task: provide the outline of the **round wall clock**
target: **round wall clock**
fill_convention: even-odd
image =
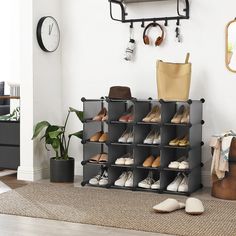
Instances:
[[[39,21],[37,27],[37,39],[40,47],[43,51],[48,52],[53,52],[58,48],[60,41],[60,32],[59,27],[57,22],[54,18],[50,16],[45,16],[47,17],[42,17]]]

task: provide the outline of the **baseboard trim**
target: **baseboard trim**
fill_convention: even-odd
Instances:
[[[33,168],[35,169],[19,166],[17,172],[17,178],[18,180],[29,181],[35,181],[40,180],[44,178],[48,178],[49,174],[49,168]]]

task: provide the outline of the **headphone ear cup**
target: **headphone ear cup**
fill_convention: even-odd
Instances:
[[[150,43],[149,38],[146,34],[143,38],[143,40],[145,45],[149,45]]]
[[[163,41],[163,37],[158,37],[156,41],[155,42],[155,46],[160,46],[161,45]]]

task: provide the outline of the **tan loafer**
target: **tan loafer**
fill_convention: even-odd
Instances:
[[[97,142],[103,134],[103,133],[101,130],[100,132],[96,132],[95,134],[91,136],[89,140],[93,142]]]
[[[101,154],[97,154],[93,156],[89,159],[90,164],[91,163],[97,163],[99,160],[101,156]]]
[[[99,161],[97,162],[102,163],[107,163],[108,161],[108,154],[106,153],[102,153],[100,156]]]
[[[161,163],[161,159],[159,155],[153,162],[152,165],[153,168],[157,168],[160,167]]]
[[[154,162],[155,158],[151,155],[150,157],[149,155],[143,163],[143,166],[146,167],[151,167],[153,162]]]
[[[108,133],[106,132],[105,134],[104,132],[101,136],[98,141],[101,142],[106,142],[108,139]]]

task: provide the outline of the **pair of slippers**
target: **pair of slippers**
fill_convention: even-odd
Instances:
[[[204,213],[204,207],[202,203],[199,199],[195,198],[188,198],[186,201],[186,203],[179,202],[175,199],[169,198],[164,201],[153,207],[153,210],[159,213],[168,213],[185,208],[185,212],[188,214],[193,215],[199,215]]]

